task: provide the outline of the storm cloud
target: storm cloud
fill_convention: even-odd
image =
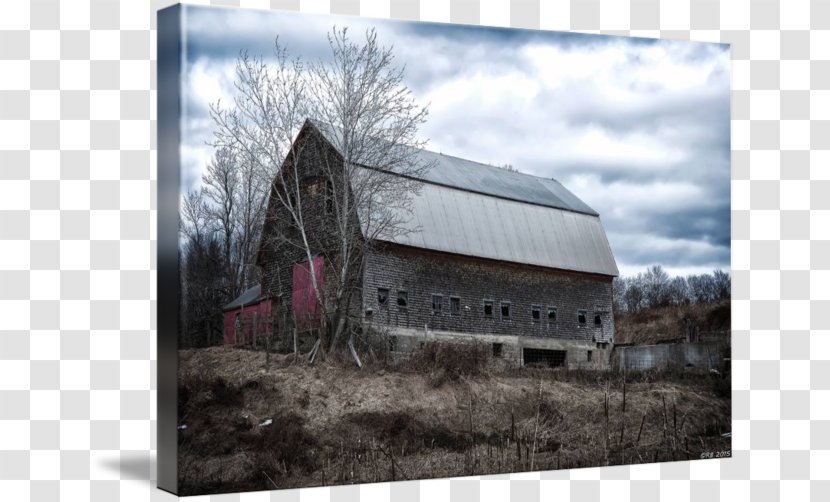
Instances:
[[[730,58],[729,45],[525,30],[234,9],[211,9],[189,6],[186,14],[185,117],[183,186],[196,188],[211,154],[212,125],[209,115],[209,103],[232,100],[235,61],[241,50],[267,59],[273,55],[275,37],[293,55],[310,61],[330,57],[326,34],[335,26],[348,26],[352,37],[358,40],[368,28],[375,27],[381,44],[393,46],[397,64],[405,66],[405,80],[418,102],[429,107],[429,118],[420,132],[431,150],[496,165],[508,164],[527,174],[557,179],[600,214],[621,273],[628,276],[656,263],[677,274],[730,268]]]

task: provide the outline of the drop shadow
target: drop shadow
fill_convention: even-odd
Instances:
[[[149,452],[121,452],[120,456],[113,456],[101,460],[99,465],[113,473],[117,473],[121,480],[139,481],[145,483],[153,488],[157,486],[155,473],[156,461],[156,455]]]

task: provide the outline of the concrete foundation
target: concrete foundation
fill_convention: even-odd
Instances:
[[[527,352],[523,349],[533,349],[545,351],[564,351],[563,366],[573,369],[577,368],[604,369],[609,367],[612,345],[578,340],[567,340],[527,336],[461,333],[457,332],[394,327],[387,330],[393,352],[404,354],[418,350],[427,342],[439,341],[477,343],[491,345],[494,356],[517,365],[524,365]],[[558,364],[558,357],[553,358]]]
[[[725,343],[713,342],[663,344],[639,346],[619,346],[615,348],[611,364],[616,368],[622,370],[641,370],[657,368],[664,368],[668,366],[709,368],[718,369],[722,363],[722,349]]]

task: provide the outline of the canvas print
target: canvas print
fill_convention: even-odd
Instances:
[[[730,303],[730,50],[721,44],[180,5],[159,11],[159,486],[181,495],[191,495],[727,457],[731,456]]]

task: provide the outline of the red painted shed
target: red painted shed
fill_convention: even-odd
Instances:
[[[224,307],[224,344],[229,345],[252,343],[255,335],[264,336],[269,328],[272,309],[272,300],[261,297],[261,286],[257,285],[245,291],[237,298]]]

